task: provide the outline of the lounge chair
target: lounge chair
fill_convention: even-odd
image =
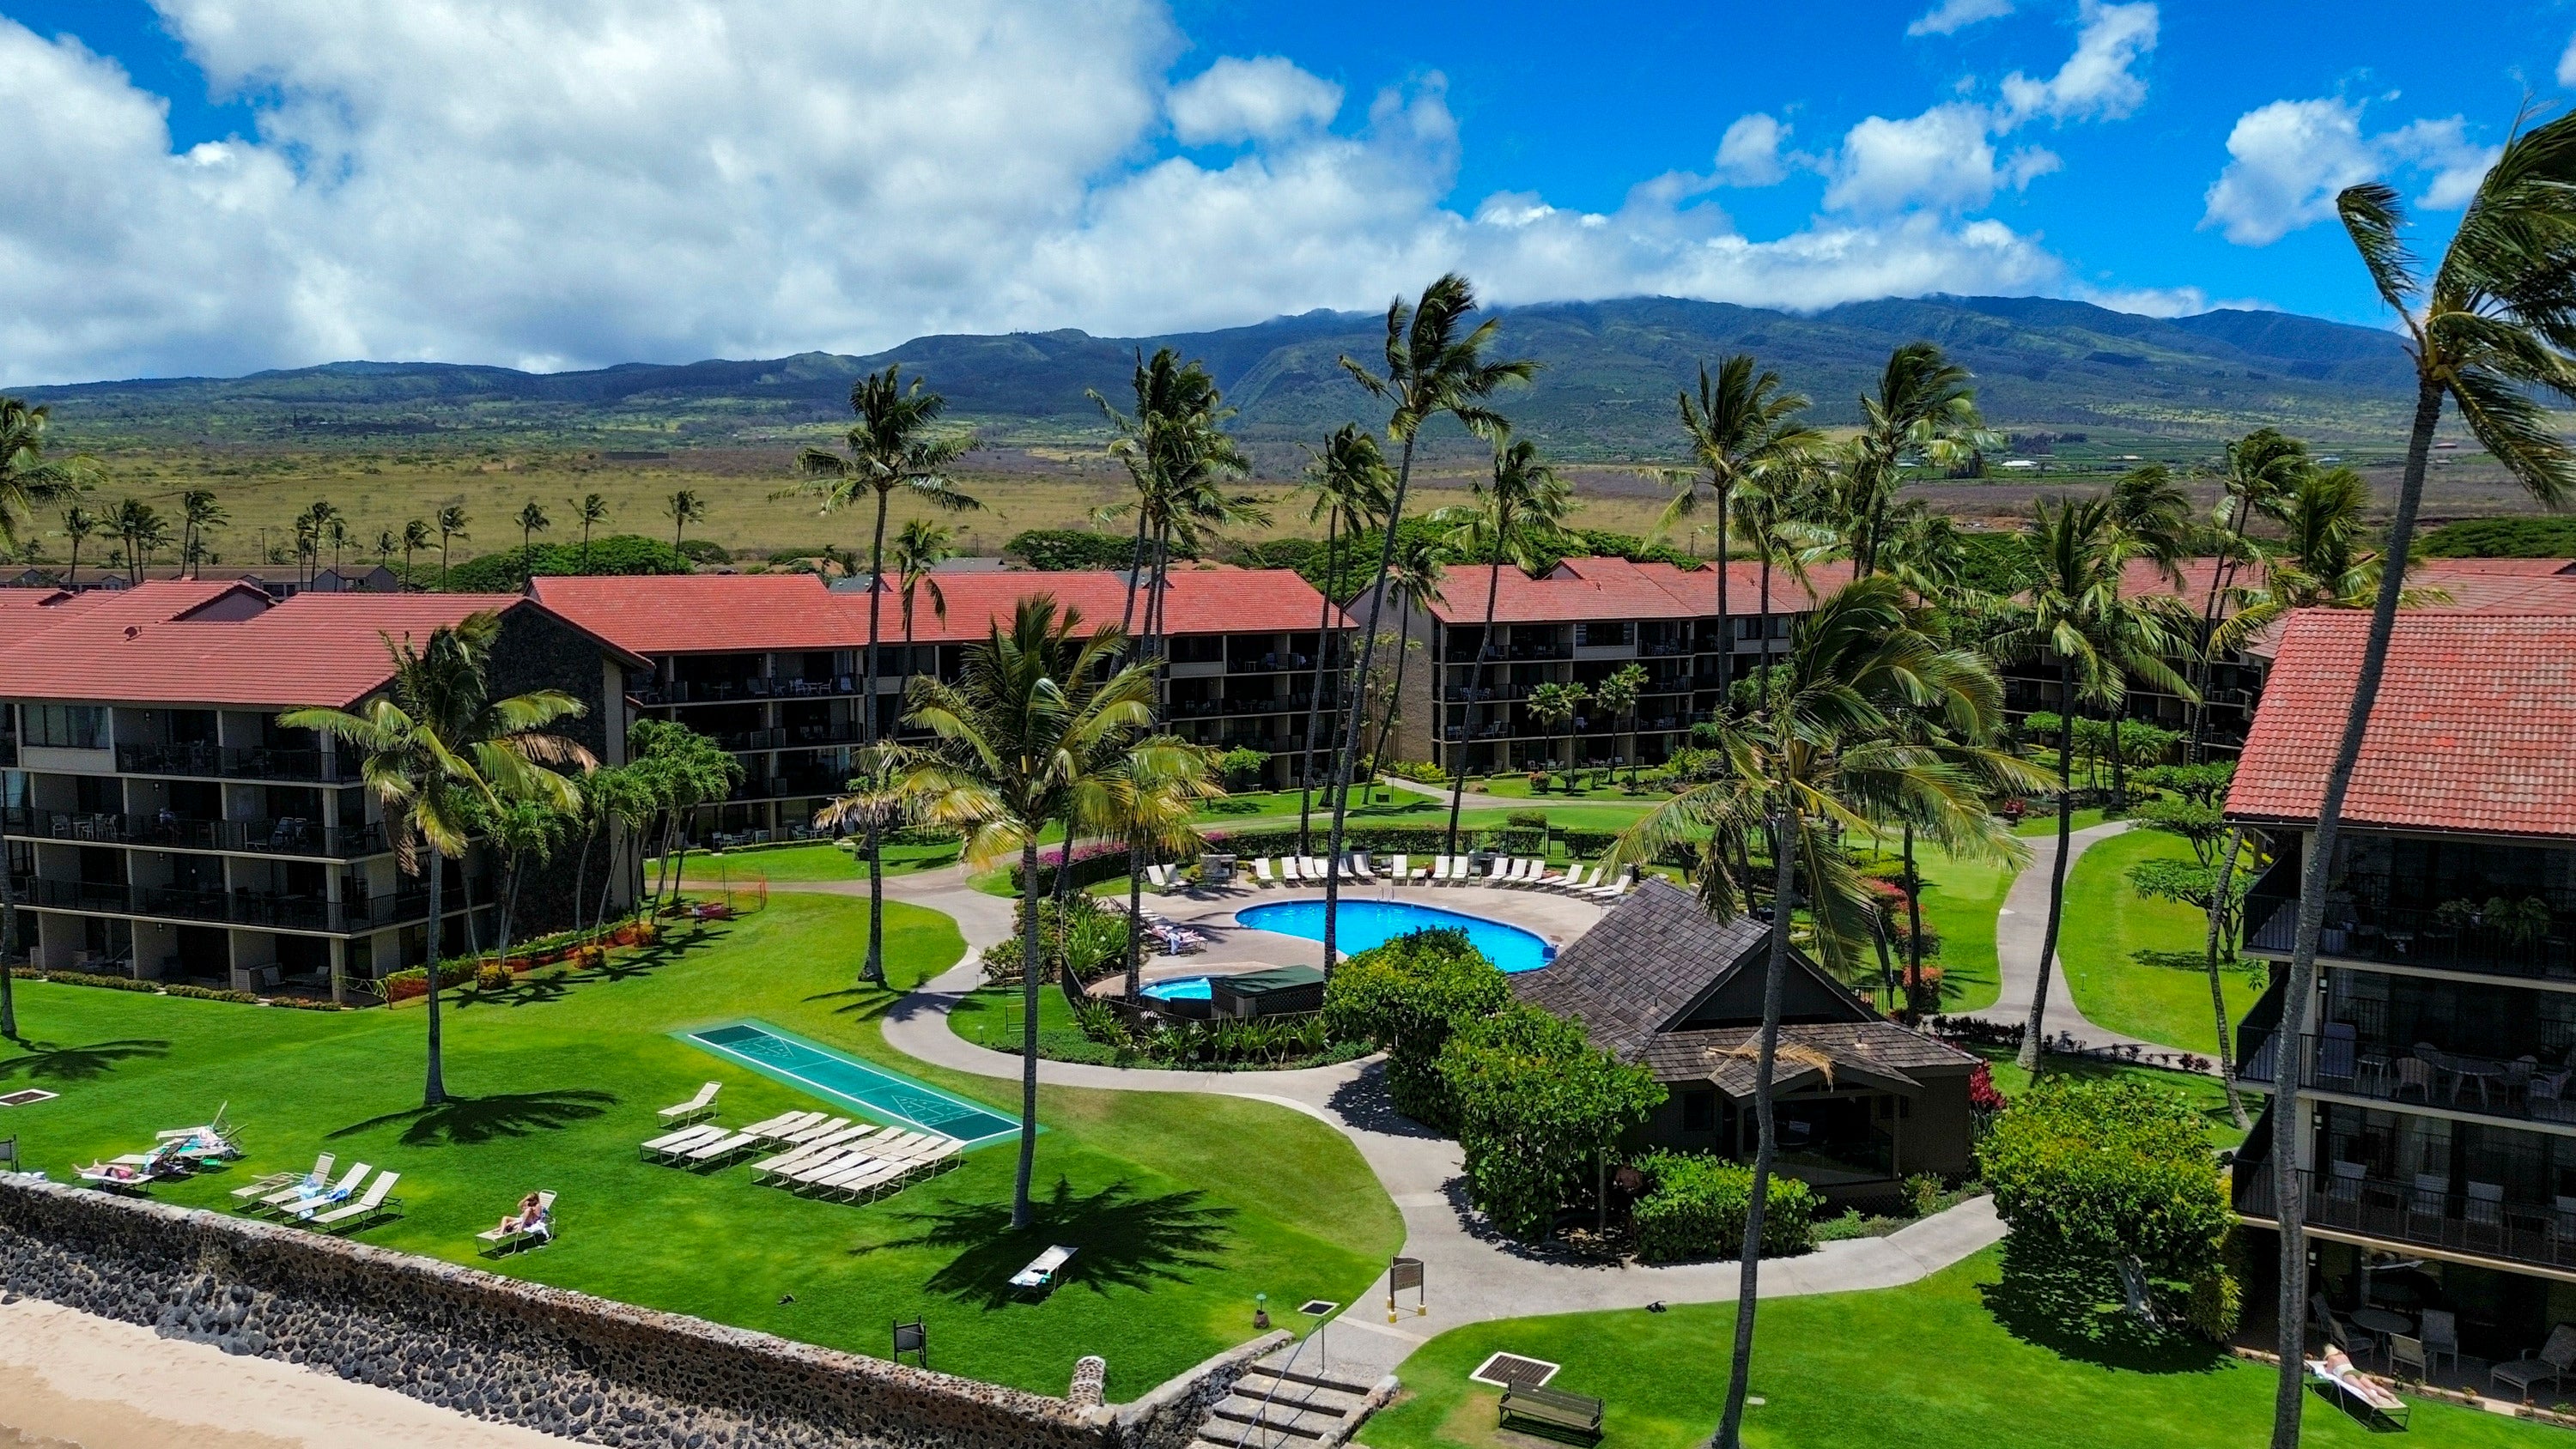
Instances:
[[[1254,861],[1255,883],[1259,888],[1266,889],[1275,887],[1278,883],[1278,877],[1274,874],[1271,857],[1257,857]]]
[[[327,1186],[311,1187],[300,1184],[260,1200],[251,1210],[270,1208],[292,1213],[315,1205],[345,1201],[373,1171],[369,1164],[361,1162],[351,1167],[341,1179]]]
[[[785,1140],[789,1134],[823,1119],[822,1114],[818,1112],[791,1111],[745,1126],[739,1130],[757,1135]]]
[[[763,1139],[752,1133],[734,1132],[682,1150],[667,1153],[666,1157],[699,1165],[719,1163],[739,1152],[757,1147]]]
[[[699,1124],[667,1133],[639,1144],[639,1155],[649,1158],[674,1150],[696,1145],[722,1134],[727,1130],[710,1124]]]
[[[1016,1291],[1043,1296],[1055,1287],[1062,1269],[1078,1251],[1075,1247],[1051,1246],[1009,1280],[1009,1286]]]
[[[820,1189],[824,1194],[838,1197],[845,1201],[856,1201],[860,1198],[896,1188],[912,1175],[913,1167],[909,1162],[878,1162],[855,1172],[842,1175],[823,1184]]]
[[[488,1245],[482,1252],[491,1255],[525,1246],[530,1242],[549,1243],[554,1239],[550,1216],[556,1195],[552,1190],[540,1190],[535,1210],[523,1216],[514,1216],[501,1225],[476,1235],[478,1239]]]
[[[721,1082],[709,1081],[702,1085],[697,1094],[688,1101],[659,1110],[658,1116],[664,1124],[674,1126],[695,1121],[715,1113],[714,1100],[721,1088]]]
[[[1288,884],[1302,884],[1304,879],[1302,858],[1294,856],[1282,856],[1278,861],[1281,880]]]
[[[1305,862],[1307,879],[1310,883],[1319,884],[1325,883],[1331,875],[1331,867],[1324,857],[1307,857]]]
[[[1611,885],[1588,888],[1580,894],[1606,904],[1620,900],[1635,889],[1638,872],[1634,866],[1623,868],[1616,882]]]
[[[1345,868],[1353,879],[1369,880],[1379,879],[1378,874],[1368,852],[1354,851],[1344,854]]]
[[[753,1164],[752,1171],[755,1181],[798,1171],[832,1157],[845,1156],[858,1149],[857,1144],[878,1129],[870,1127],[844,1129],[795,1147],[791,1151],[768,1158]]]
[[[1492,860],[1482,883],[1490,886],[1502,883],[1514,867],[1515,863],[1510,857],[1497,855]]]
[[[1437,854],[1434,858],[1428,878],[1428,884],[1435,886],[1446,884],[1452,877],[1452,857],[1445,854]]]
[[[2405,1400],[2362,1373],[2345,1358],[2339,1368],[2330,1367],[2330,1360],[2303,1360],[2310,1374],[2321,1383],[2329,1387],[2340,1401],[2349,1407],[2357,1406],[2359,1415],[2366,1423],[2375,1418],[2385,1418],[2402,1430],[2406,1425],[2411,1411]]]
[[[1584,867],[1579,865],[1571,868],[1563,885],[1559,887],[1561,893],[1576,894],[1599,885],[1607,867]]]
[[[853,1125],[851,1119],[838,1117],[823,1119],[820,1114],[814,1114],[817,1119],[790,1133],[776,1135],[777,1140],[793,1145],[802,1146],[837,1136]]]
[[[335,1162],[335,1154],[325,1152],[318,1155],[312,1170],[306,1174],[281,1173],[269,1174],[246,1186],[232,1190],[231,1197],[246,1204],[250,1199],[263,1198],[284,1189],[306,1185],[317,1189],[328,1180]]]
[[[1545,863],[1542,858],[1528,857],[1519,859],[1512,874],[1506,878],[1506,884],[1521,888],[1526,888],[1536,884],[1544,873]]]
[[[2490,1372],[2491,1384],[2506,1385],[2518,1390],[2521,1401],[2531,1401],[2533,1387],[2543,1382],[2558,1386],[2571,1371],[2576,1371],[2576,1325],[2562,1323],[2554,1327],[2541,1350],[2493,1366]]]
[[[389,1197],[391,1189],[399,1181],[400,1173],[388,1170],[378,1175],[362,1196],[355,1201],[310,1219],[317,1228],[336,1230],[340,1224],[346,1223],[353,1230],[371,1223],[382,1215],[398,1215],[399,1198]]]
[[[1565,869],[1553,875],[1543,875],[1533,883],[1538,889],[1560,891],[1578,884],[1584,868],[1578,863],[1570,863]]]
[[[75,1177],[82,1183],[109,1191],[139,1191],[160,1175],[140,1155],[99,1162],[75,1169]]]
[[[1396,884],[1408,884],[1422,879],[1425,873],[1424,869],[1413,867],[1409,853],[1394,855],[1390,868],[1390,877]]]

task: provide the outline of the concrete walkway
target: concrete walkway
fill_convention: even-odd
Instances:
[[[1381,1063],[1373,1060],[1310,1070],[1226,1073],[1116,1068],[1043,1060],[1039,1078],[1051,1085],[1108,1090],[1211,1092],[1269,1102],[1321,1120],[1349,1137],[1403,1216],[1406,1254],[1426,1265],[1428,1314],[1416,1316],[1409,1298],[1397,1323],[1387,1322],[1385,1274],[1306,1351],[1301,1371],[1323,1357],[1335,1377],[1365,1382],[1392,1369],[1430,1336],[1464,1324],[1498,1318],[1643,1306],[1652,1302],[1731,1302],[1741,1271],[1733,1262],[1654,1267],[1589,1264],[1526,1249],[1493,1236],[1466,1206],[1460,1147],[1394,1112],[1383,1088]],[[882,1020],[886,1041],[917,1059],[964,1073],[1011,1080],[1020,1076],[1019,1058],[968,1043],[950,1029],[949,1012],[980,980],[976,957],[1013,928],[1011,902],[973,891],[955,869],[888,878],[888,896],[948,914],[958,921],[969,948],[962,963],[900,1000]],[[1883,1238],[1830,1243],[1812,1255],[1763,1264],[1762,1293],[1783,1296],[1893,1287],[1917,1280],[1992,1245],[2004,1232],[1989,1199],[1980,1198]],[[863,883],[841,882],[830,889],[864,891]]]
[[[1996,1005],[1970,1014],[1975,1019],[2018,1025],[2027,1023],[2031,1000],[2037,987],[2041,949],[2045,940],[2051,876],[2058,843],[2053,832],[2033,841],[2033,858],[2012,883],[1998,917],[1996,931],[2000,992]],[[2136,1048],[2145,1053],[2169,1055],[2177,1048],[2114,1032],[2090,1022],[2077,1007],[2065,976],[2062,951],[2051,974],[2043,1021],[2045,1038],[2052,1044],[2071,1043],[2074,1049]],[[2069,872],[2090,846],[2127,831],[2134,822],[2119,819],[2072,832]]]

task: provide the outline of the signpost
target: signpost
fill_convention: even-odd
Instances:
[[[1387,1315],[1389,1324],[1397,1322],[1399,1317],[1398,1293],[1409,1289],[1417,1294],[1415,1312],[1418,1317],[1427,1315],[1424,1266],[1421,1260],[1399,1256],[1392,1259],[1388,1279]]]

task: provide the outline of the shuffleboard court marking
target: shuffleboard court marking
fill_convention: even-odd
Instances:
[[[766,1075],[903,1126],[973,1148],[1017,1135],[1019,1123],[1012,1117],[758,1021],[739,1021],[680,1033],[690,1044]]]

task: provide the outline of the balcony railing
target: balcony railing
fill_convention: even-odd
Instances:
[[[2455,1193],[2448,1177],[2425,1176],[2410,1185],[2343,1173],[2296,1172],[2309,1227],[2339,1230],[2375,1239],[2523,1263],[2576,1268],[2576,1215],[2551,1205],[2504,1200],[2498,1184],[2469,1182]],[[2237,1211],[2250,1218],[2277,1220],[2275,1175],[2266,1160],[2238,1164],[2235,1193]]]
[[[337,784],[359,779],[359,762],[353,757],[306,749],[259,747],[230,747],[199,743],[174,744],[120,744],[116,750],[118,771],[132,774],[198,776]]]
[[[1301,713],[1309,708],[1310,695],[1283,695],[1279,696],[1242,697],[1173,701],[1167,712],[1170,718],[1177,720]]]
[[[717,734],[714,739],[721,748],[733,752],[827,747],[864,743],[865,727],[862,721],[850,720],[821,725],[792,726]]]
[[[118,813],[71,813],[24,807],[0,809],[0,830],[12,836],[47,840],[154,847],[181,850],[231,851],[350,860],[385,852],[391,848],[380,824],[332,828],[302,817],[243,820],[207,820],[168,816]]]
[[[428,899],[425,891],[334,902],[320,898],[240,889],[230,891],[20,878],[14,887],[21,901],[42,908],[154,917],[247,926],[334,933],[356,932],[425,919]]]
[[[2576,943],[2564,934],[2565,923],[2535,930],[2463,918],[2456,913],[2356,903],[2332,908],[2320,936],[2319,954],[2343,959],[2527,978],[2576,979]],[[2248,918],[2259,922],[2247,939],[2247,951],[2287,956],[2296,945],[2297,901],[2258,894],[2249,896]]]
[[[864,679],[859,674],[846,674],[820,680],[762,678],[756,677],[738,681],[650,681],[632,686],[629,691],[639,703],[650,706],[820,698],[858,694]],[[896,678],[891,669],[880,676],[881,682]]]
[[[837,795],[848,790],[851,772],[845,768],[783,772],[766,776],[749,776],[729,794],[729,799],[736,802]]]
[[[2543,1070],[2529,1057],[2509,1061],[2477,1054],[2444,1051],[2425,1045],[2410,1048],[2326,1034],[2302,1037],[2300,1087],[2395,1105],[2414,1103],[2511,1121],[2576,1122],[2576,1100],[2576,1072],[2560,1069]],[[2258,1085],[2276,1081],[2276,1032],[2266,1032],[2239,1066],[2239,1080]]]

